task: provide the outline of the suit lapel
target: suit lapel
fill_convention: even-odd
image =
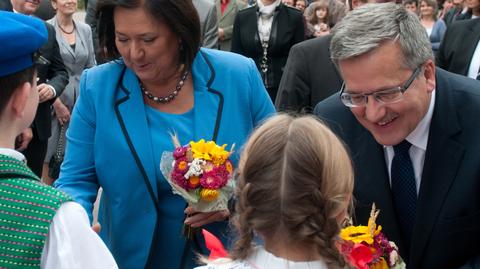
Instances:
[[[150,132],[147,121],[144,102],[139,87],[139,82],[135,75],[130,69],[124,68],[123,73],[119,79],[115,107],[116,116],[129,147],[130,151],[136,162],[136,164],[142,175],[148,191],[158,210],[157,193],[157,185],[156,181],[155,170],[158,166],[154,161],[151,142]]]
[[[448,80],[443,77],[444,72],[437,69],[437,83],[435,107],[430,127],[429,136],[424,166],[417,206],[417,216],[412,237],[411,255],[410,260],[409,267],[415,268],[419,268],[422,256],[443,205],[445,199],[456,176],[465,151],[464,147],[453,139],[453,136],[461,131],[458,121],[456,111],[449,95],[450,88]]]
[[[366,225],[367,223],[372,204],[375,203],[377,208],[381,211],[376,224],[382,225],[382,228],[389,240],[394,241],[398,246],[400,250],[404,249],[396,216],[391,191],[388,172],[385,159],[383,146],[379,145],[367,130],[362,129],[362,133],[354,143],[358,145],[358,152],[352,152],[352,157],[356,167],[360,167],[355,170],[356,175],[355,190],[355,195],[358,195],[356,203],[356,208],[359,218],[357,221],[362,225]]]
[[[216,88],[222,85],[214,85],[215,77],[215,71],[207,55],[201,50],[198,54],[195,60],[192,71],[193,75],[195,104],[194,107],[194,138],[196,141],[200,139],[211,140],[217,140],[219,127],[221,122],[223,111],[224,98],[220,88]]]
[[[56,16],[51,20],[51,21],[55,28],[57,42],[59,46],[61,51],[67,51],[72,58],[72,62],[75,62],[75,53],[74,51],[63,36],[60,28],[59,27],[58,22]],[[78,43],[78,35],[76,35],[76,43]],[[65,57],[65,55],[62,55],[62,57]]]
[[[478,43],[480,36],[480,25],[479,20],[471,20],[465,27],[463,31],[459,32],[463,34],[456,37],[458,38],[462,38],[464,42],[460,42],[460,46],[456,49],[459,52],[458,57],[462,59],[467,59],[467,63],[469,63],[472,58]],[[465,64],[461,68],[458,73],[467,75],[469,70],[469,64]]]

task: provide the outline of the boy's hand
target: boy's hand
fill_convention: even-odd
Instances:
[[[21,151],[25,150],[28,146],[28,145],[31,141],[33,137],[33,133],[31,128],[26,128],[22,133],[17,136],[16,141],[16,150]]]

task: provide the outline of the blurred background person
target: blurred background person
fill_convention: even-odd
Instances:
[[[69,77],[69,81],[61,95],[53,102],[54,114],[52,121],[52,135],[49,139],[42,178],[50,185],[58,178],[58,174],[63,156],[56,156],[61,154],[65,147],[66,138],[65,134],[68,127],[74,104],[79,95],[79,86],[80,76],[84,69],[89,68],[95,65],[95,55],[93,45],[92,33],[89,25],[79,21],[74,21],[73,16],[77,10],[77,0],[52,0],[52,6],[56,11],[55,17],[47,21],[55,27],[56,35],[56,39],[59,45],[60,53]],[[51,160],[52,171],[49,172],[49,164]]]
[[[470,78],[480,80],[479,76],[480,72],[480,19],[472,19],[470,20],[462,20],[454,23],[448,27],[443,40],[440,46],[436,61],[437,66],[451,72],[470,77]]]
[[[446,29],[446,25],[442,19],[437,19],[438,9],[438,5],[436,0],[420,0],[420,20],[422,25],[426,30],[432,45],[432,49],[435,54],[437,54],[440,44],[444,36]]]
[[[473,19],[478,18],[480,17],[480,0],[465,0],[467,8],[468,8],[467,14],[470,14],[465,16],[467,17],[465,18],[469,18]]]
[[[283,4],[288,5],[286,6],[294,7],[295,5],[295,0],[281,0]]]
[[[235,145],[240,149],[254,127],[274,113],[274,107],[263,85],[254,62],[240,55],[201,47],[200,18],[191,0],[104,0],[98,2],[97,8],[99,16],[98,27],[100,42],[111,62],[85,70],[81,78],[79,97],[75,105],[68,132],[66,153],[59,178],[54,185],[70,195],[83,206],[92,218],[92,209],[99,187],[103,188],[99,212],[99,221],[102,225],[100,235],[113,254],[120,268],[191,268],[195,266],[196,252],[203,252],[203,243],[184,239],[181,234],[183,223],[189,224],[193,227],[204,227],[218,235],[228,236],[226,219],[230,213],[227,209],[207,213],[194,211],[180,196],[175,195],[160,170],[160,160],[164,151],[172,152],[174,148],[170,134],[175,131],[182,145],[202,139],[215,141],[219,144]],[[235,164],[238,159],[238,154],[233,154],[231,158]]]
[[[210,0],[192,0],[194,6],[198,13],[200,20],[201,32],[201,36],[202,46],[207,48],[218,49],[218,21],[216,7],[214,2]]]
[[[339,21],[344,17],[347,11],[347,5],[343,2],[339,0],[327,0],[328,6],[327,5],[328,15],[328,19],[330,27],[332,27]],[[305,11],[305,16],[307,20],[313,16],[314,16],[314,10],[317,4],[318,3],[323,1],[319,0],[315,0],[317,1],[312,1],[308,6]],[[356,1],[358,0],[353,0]]]
[[[63,63],[60,53],[58,43],[55,36],[55,30],[53,26],[45,22],[48,33],[48,41],[40,48],[39,53],[50,62],[48,64],[39,66],[37,72],[38,79],[39,103],[34,120],[31,126],[22,132],[17,139],[17,150],[22,151],[28,161],[28,165],[38,177],[42,177],[42,171],[48,144],[48,140],[51,135],[51,107],[56,97],[61,95],[68,81],[68,74]],[[7,10],[31,16],[39,9],[40,1],[34,0],[11,0],[11,9]]]
[[[246,7],[245,1],[237,0],[216,0],[217,15],[218,21],[218,30],[219,48],[220,50],[229,51],[231,50],[231,42],[235,17],[238,11]]]
[[[295,7],[301,11],[303,14],[305,10],[308,5],[308,1],[306,0],[296,0],[295,5]]]
[[[444,18],[444,20],[448,28],[454,21],[461,20],[465,19],[465,15],[468,10],[466,6],[466,1],[464,0],[452,0],[453,6],[449,11],[445,13]]]
[[[438,17],[443,20],[447,24],[445,20],[446,15],[454,6],[453,0],[445,0],[442,5],[442,9]]]
[[[404,0],[402,3],[405,8],[410,11],[417,15],[419,15],[419,5],[417,0]]]
[[[302,13],[298,10],[282,3],[281,0],[259,0],[255,6],[244,9],[238,12],[234,24],[231,51],[252,58],[255,62],[260,73],[265,86],[272,100],[274,101],[287,59],[291,47],[305,39],[304,20]]]
[[[328,8],[329,4],[329,0],[320,0],[312,3],[312,11],[310,17],[308,21],[308,25],[313,31],[313,37],[317,37],[329,34],[331,25],[329,21],[329,12]]]

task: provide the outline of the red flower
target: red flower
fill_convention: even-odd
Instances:
[[[174,170],[171,174],[171,178],[174,183],[179,186],[186,190],[190,189],[189,188],[189,185],[187,180],[185,179],[183,174],[181,173],[179,173]]]
[[[215,169],[211,171],[203,174],[200,180],[200,183],[203,188],[214,189],[218,189],[222,187],[223,180],[221,176],[220,176],[216,173],[216,169]]]
[[[348,256],[349,262],[358,269],[369,269],[368,263],[369,263],[373,260],[373,256],[369,246],[367,246],[363,244],[355,244],[352,249],[349,255]]]
[[[184,147],[179,147],[175,148],[174,152],[173,153],[174,158],[177,159],[185,156],[187,151],[187,147],[186,146]]]

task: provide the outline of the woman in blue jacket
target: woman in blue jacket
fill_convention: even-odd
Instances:
[[[105,48],[106,56],[115,60],[83,72],[80,87],[81,93],[74,110],[67,136],[67,150],[57,187],[70,194],[90,212],[99,187],[103,189],[98,221],[102,224],[101,236],[113,254],[120,268],[193,268],[195,258],[191,242],[183,239],[181,232],[186,204],[180,196],[174,195],[161,173],[159,166],[161,156],[164,151],[173,151],[170,134],[175,131],[182,144],[198,139],[214,140],[221,144],[235,144],[239,149],[253,128],[275,111],[253,61],[236,54],[200,48],[200,29],[198,16],[190,0],[109,0],[98,3],[100,46]],[[185,221],[193,226],[205,226],[216,234],[226,234],[224,221],[229,215],[229,210],[209,213],[193,212]]]

